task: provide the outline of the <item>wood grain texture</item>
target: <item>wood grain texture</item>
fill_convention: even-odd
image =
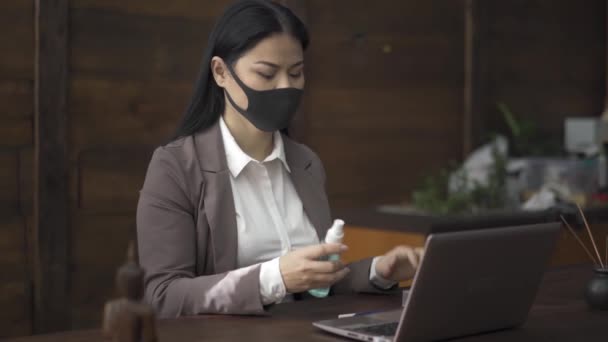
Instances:
[[[12,118],[33,117],[33,80],[21,80],[9,75],[0,75],[0,101],[3,105],[3,119]]]
[[[19,214],[19,188],[18,177],[19,167],[18,154],[13,150],[4,151],[0,150],[0,212],[3,215],[15,215]]]
[[[84,151],[79,158],[78,165],[79,184],[78,207],[81,212],[131,215],[135,214],[139,193],[154,147],[130,145],[126,146],[110,146]]]
[[[75,303],[69,308],[72,328],[92,328],[100,326],[101,314],[104,302],[115,296],[115,286],[114,281],[117,268],[124,262],[125,254],[129,241],[135,239],[135,217],[133,213],[129,215],[121,214],[115,215],[105,214],[79,214],[72,217],[72,224],[75,228],[71,234],[73,250],[71,257],[72,275],[70,280],[71,296],[71,302]]]
[[[394,247],[401,245],[406,245],[414,247],[420,247],[424,246],[426,237],[424,235],[415,233],[403,233],[349,225],[345,225],[345,237],[343,243],[349,247],[349,250],[342,254],[342,260],[345,262],[351,262],[366,258],[378,256],[382,255]]]
[[[34,46],[33,42],[34,34],[34,0],[4,0],[0,5],[0,45],[2,47],[2,54],[0,58],[0,83],[4,80],[32,80],[34,68]]]
[[[30,272],[26,256],[27,246],[26,238],[25,219],[20,216],[9,216],[3,213],[0,217],[0,270],[0,304],[0,338],[5,337],[31,334],[32,330],[32,322],[31,317],[32,313]]]
[[[4,308],[0,311],[0,338],[14,336],[32,334],[32,290],[31,229],[27,229],[31,221],[31,202],[27,206],[22,197],[32,190],[31,186],[31,163],[28,170],[30,178],[27,182],[29,186],[24,187],[26,181],[22,180],[23,169],[29,167],[22,162],[23,151],[11,149],[12,150],[0,152],[0,270],[0,307]]]
[[[23,283],[27,283],[27,267],[25,263],[25,253],[22,252],[26,249],[25,232],[25,219],[19,216],[13,216],[3,215],[0,219],[0,245],[2,252],[0,255],[0,265],[3,271],[0,277],[3,281],[14,281]]]
[[[19,173],[17,182],[19,187],[19,209],[22,216],[29,217],[33,216],[33,203],[34,181],[34,150],[33,146],[19,149],[18,154]]]
[[[531,1],[516,0],[508,2],[493,2],[488,5],[489,26],[488,41],[488,85],[485,131],[505,130],[504,121],[496,109],[496,102],[501,101],[507,104],[518,117],[535,121],[541,128],[541,134],[559,138],[563,135],[563,118],[570,116],[595,116],[600,114],[603,108],[606,31],[606,2],[602,0],[587,1],[584,5],[576,1],[563,1],[558,4],[539,0]]]
[[[123,80],[143,80],[159,82],[166,80],[184,80],[193,83],[197,74],[201,58],[213,21],[159,16],[141,15],[96,9],[85,9],[71,10],[70,25],[75,28],[70,36],[71,46],[71,63],[72,71],[75,75],[92,77],[104,79],[111,78]]]
[[[289,136],[294,139],[301,142],[305,142],[307,138],[308,120],[308,113],[310,110],[310,101],[311,95],[308,91],[303,94],[302,102],[298,111],[293,118],[289,125],[288,130]],[[292,10],[299,19],[306,25],[308,25],[308,17],[309,15],[308,0],[281,0],[276,2],[278,2]],[[314,68],[310,63],[306,65],[305,73],[310,74]],[[305,50],[305,59],[309,59],[308,54]]]
[[[308,87],[314,89],[315,84],[327,87],[366,88],[371,89],[398,88],[407,85],[423,85],[452,86],[456,89],[462,88],[462,69],[461,42],[451,37],[417,33],[401,37],[396,34],[379,34],[375,32],[370,32],[359,37],[349,37],[333,39],[329,37],[324,37],[311,43],[309,58],[314,66],[314,73],[311,77],[313,83]],[[353,32],[354,36],[358,34]]]
[[[78,0],[70,3],[70,7],[74,10],[85,9],[97,11],[111,11],[122,15],[131,14],[147,16],[168,17],[173,17],[185,19],[208,19],[215,20],[231,2],[230,0],[206,0],[203,2],[199,0],[182,0],[169,2],[162,0],[130,1],[127,2],[119,0]]]
[[[27,227],[28,217],[31,213],[31,203],[25,203],[24,198],[31,195],[31,176],[29,182],[22,182],[23,169],[30,166],[30,176],[33,169],[31,165],[24,165],[23,153],[33,147],[33,115],[34,35],[33,0],[8,0],[0,2],[0,166],[0,270],[0,338],[32,334],[32,307],[31,233]]]
[[[66,330],[69,326],[69,320],[67,303],[69,303],[68,288],[69,216],[68,206],[67,123],[68,38],[68,0],[36,0],[36,64],[35,87],[35,142],[34,233],[35,253],[34,262],[35,288],[34,301],[35,305],[34,328],[36,332],[48,332]]]
[[[123,260],[128,241],[134,238],[136,205],[151,153],[155,147],[165,143],[175,128],[190,98],[211,27],[222,10],[230,1],[146,1],[83,0],[70,2],[70,51],[71,73],[69,81],[69,160],[70,170],[69,193],[71,213],[71,242],[72,246],[70,282],[70,319],[72,327],[89,328],[99,326],[100,314],[103,303],[113,295],[115,269]]]
[[[489,43],[488,34],[488,22],[487,3],[479,0],[466,0],[464,5],[465,25],[464,52],[465,63],[464,90],[463,147],[464,158],[473,151],[475,147],[482,143],[482,133],[480,128],[483,127],[483,123],[484,117],[483,112],[485,105],[487,82],[487,44]]]
[[[2,319],[2,330],[0,333],[0,338],[7,337],[28,335],[32,334],[30,301],[31,297],[31,289],[28,282],[11,280],[0,283],[0,292],[2,292],[2,296],[0,296],[0,305],[3,309],[0,315],[0,319]]]
[[[131,80],[125,81],[87,78],[83,79],[75,76],[71,78],[70,86],[71,90],[69,102],[70,122],[70,142],[72,146],[71,155],[72,160],[83,150],[111,144],[127,146],[140,144],[159,145],[166,143],[168,138],[175,128],[186,106],[192,91],[192,85],[188,82],[147,82]]]
[[[17,118],[13,119],[2,120],[0,127],[0,145],[7,147],[20,147],[32,145],[33,141],[32,129],[33,125],[33,120],[30,118]]]
[[[592,262],[590,261],[587,255],[572,235],[564,228],[560,233],[555,251],[551,260],[551,265],[572,265]],[[606,236],[608,236],[608,224],[604,223],[596,223],[591,225],[592,233],[600,251],[600,255],[604,258]],[[577,233],[582,241],[587,244],[587,248],[593,248],[585,229],[578,229]]]
[[[421,2],[415,1],[376,1],[371,7],[369,1],[363,0],[336,0],[332,1],[316,0],[308,0],[309,25],[313,36],[319,39],[334,35],[352,36],[354,32],[365,32],[369,31],[380,32],[392,35],[402,35],[406,36],[416,33],[428,34],[437,33],[450,35],[458,32],[463,33],[462,0],[452,1],[433,0]],[[458,39],[462,40],[462,34]]]
[[[426,173],[435,171],[448,161],[460,158],[462,149],[463,22],[461,1],[447,2],[443,1],[415,2],[381,1],[371,6],[365,1],[314,1],[308,1],[309,25],[312,37],[308,62],[314,69],[307,77],[307,90],[310,94],[307,110],[307,132],[305,141],[319,154],[325,165],[328,177],[328,191],[332,206],[338,208],[353,206],[359,207],[403,201]]]

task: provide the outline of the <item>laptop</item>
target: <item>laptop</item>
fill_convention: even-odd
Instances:
[[[424,256],[402,309],[352,317],[313,322],[314,326],[328,332],[357,340],[378,342],[389,341],[407,342],[440,340],[512,328],[524,323],[535,297],[546,267],[556,243],[560,226],[559,222],[433,234],[426,239]]]

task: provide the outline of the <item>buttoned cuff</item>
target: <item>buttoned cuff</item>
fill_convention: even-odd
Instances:
[[[384,290],[387,290],[397,284],[397,282],[390,280],[387,279],[383,277],[376,273],[376,264],[380,257],[374,257],[371,264],[369,278],[371,283],[377,287]]]
[[[269,261],[262,263],[260,269],[259,282],[260,294],[263,305],[273,304],[281,301],[286,295],[286,289],[280,271],[279,259],[278,257]]]

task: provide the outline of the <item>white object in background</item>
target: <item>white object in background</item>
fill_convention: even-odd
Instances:
[[[565,145],[566,151],[570,153],[583,154],[587,156],[597,154],[600,137],[600,121],[596,118],[590,117],[584,118],[566,118],[564,123],[565,141]]]
[[[323,243],[342,243],[344,236],[343,225],[344,227],[344,221],[339,219],[335,219],[333,224],[331,228],[327,232]],[[320,298],[326,297],[329,293],[330,288],[320,288],[318,289],[313,289],[309,290],[309,293],[314,296]],[[328,261],[336,261],[340,260],[340,254],[333,254],[328,256]]]
[[[528,211],[536,211],[548,209],[556,204],[556,194],[551,190],[545,187],[543,187],[540,191],[535,194],[522,205],[522,209]]]
[[[499,154],[506,158],[508,155],[508,140],[503,136],[497,136],[493,142],[483,145],[470,154],[460,169],[450,175],[449,184],[449,188],[450,192],[454,192],[468,190],[473,190],[470,188],[476,184],[484,185],[488,185],[488,179],[495,163],[494,150]]]
[[[597,141],[600,146],[606,143],[608,143],[608,122],[606,118],[602,117],[599,121],[598,134]],[[604,113],[608,115],[608,110]]]

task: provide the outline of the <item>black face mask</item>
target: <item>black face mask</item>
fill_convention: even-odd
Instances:
[[[261,91],[255,90],[250,88],[241,81],[234,71],[232,67],[226,64],[237,83],[245,93],[248,99],[248,108],[244,109],[238,106],[226,90],[227,97],[233,107],[253,124],[257,128],[262,131],[271,132],[287,128],[291,120],[295,114],[300,102],[303,90],[295,88],[284,88]]]

